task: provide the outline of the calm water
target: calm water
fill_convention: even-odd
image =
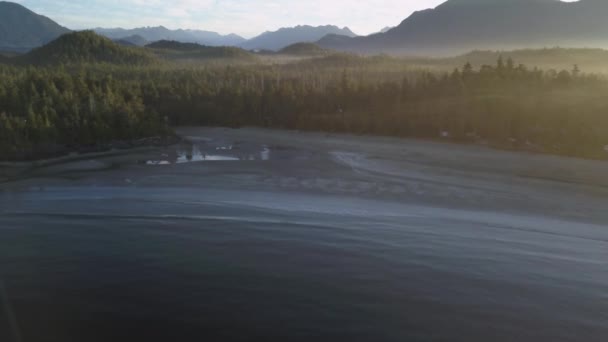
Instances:
[[[176,163],[182,155],[162,152],[169,165],[142,165],[140,157],[132,164],[101,171],[74,172],[38,179],[0,192],[0,341],[256,341],[606,341],[608,337],[608,229],[600,222],[585,222],[522,210],[490,210],[479,205],[445,205],[436,194],[411,194],[403,183],[404,193],[393,194],[397,179],[384,180],[339,162],[333,153],[293,152],[268,145],[251,143],[254,158],[221,159],[210,163]],[[220,144],[205,143],[199,148],[210,153]],[[238,152],[229,149],[212,152],[225,157]],[[433,182],[418,178],[418,188]]]

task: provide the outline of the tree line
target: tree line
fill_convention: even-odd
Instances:
[[[597,75],[584,74],[575,65],[571,70],[543,71],[500,58],[496,64],[473,68],[470,63],[449,73],[412,69],[405,65],[383,62],[382,58],[353,58],[346,56],[330,56],[303,62],[272,65],[208,65],[183,67],[173,65],[123,66],[104,64],[52,68],[36,67],[0,66],[0,152],[7,160],[27,151],[43,150],[52,146],[79,146],[168,134],[170,125],[259,126],[265,127],[453,140],[486,144],[498,147],[603,159],[608,157],[608,81]]]

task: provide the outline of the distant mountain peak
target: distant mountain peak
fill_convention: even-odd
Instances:
[[[332,34],[342,35],[352,37],[357,36],[347,27],[341,28],[334,25],[313,26],[309,25],[299,25],[292,27],[282,27],[275,31],[267,31],[239,45],[247,50],[269,50],[278,51],[288,46],[298,43],[310,43],[315,42],[327,35]]]

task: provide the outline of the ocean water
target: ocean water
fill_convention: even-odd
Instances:
[[[434,164],[430,158],[442,152],[443,146],[413,159],[403,155],[403,146],[389,147],[388,154],[371,155],[382,147],[368,141],[342,145],[308,146],[305,136],[300,144],[265,135],[235,136],[220,130],[200,130],[195,153],[184,159],[184,146],[119,160],[96,161],[111,166],[98,169],[56,166],[4,184],[0,191],[0,341],[409,341],[606,341],[608,337],[608,229],[601,208],[608,208],[601,187],[518,178],[484,169],[482,162],[473,170]],[[196,155],[221,156],[205,160]],[[150,160],[164,160],[169,163],[146,163]]]

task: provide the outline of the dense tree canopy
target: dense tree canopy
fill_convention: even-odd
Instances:
[[[93,146],[115,140],[132,139],[167,133],[167,128],[159,115],[150,108],[146,108],[142,100],[139,87],[114,80],[111,75],[97,77],[84,70],[69,72],[64,69],[10,68],[0,66],[0,151],[1,159],[11,159],[29,157],[38,150],[43,155],[63,150],[65,146],[79,147],[84,146]]]
[[[469,64],[450,73],[429,72],[383,62],[382,58],[359,58],[337,55],[298,63],[187,67],[174,65],[120,66],[104,64],[59,68],[0,66],[0,146],[4,160],[25,150],[56,145],[68,146],[91,145],[113,140],[130,139],[166,133],[165,120],[174,125],[190,125],[255,126],[428,138],[445,138],[465,142],[485,143],[493,146],[593,158],[607,158],[608,139],[608,81],[598,76],[582,74],[576,67],[566,71],[529,69],[510,60],[501,59],[494,65],[474,68]]]

